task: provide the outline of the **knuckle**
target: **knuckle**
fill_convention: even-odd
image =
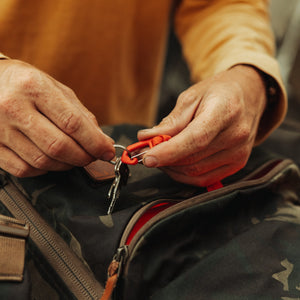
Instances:
[[[239,102],[235,101],[235,99],[229,97],[224,96],[224,100],[223,103],[225,103],[225,107],[224,114],[222,117],[229,123],[233,122],[233,121],[241,116],[243,112],[243,109]]]
[[[208,133],[206,128],[202,128],[201,131],[201,135],[199,135],[199,133],[194,131],[190,131],[187,140],[188,141],[187,145],[186,145],[188,149],[196,149],[198,152],[204,149],[209,145],[210,141],[209,133]]]
[[[249,127],[245,125],[241,125],[241,127],[240,125],[237,131],[236,129],[236,133],[235,138],[236,142],[241,143],[248,141],[251,135],[251,131]]]
[[[71,111],[64,113],[61,118],[61,129],[68,134],[73,134],[78,131],[81,125],[81,119],[79,115]]]
[[[25,164],[24,164],[22,165],[21,165],[13,169],[11,173],[13,175],[16,177],[21,178],[23,178],[31,176],[31,173],[32,169],[29,165]]]
[[[63,93],[64,95],[70,99],[77,99],[77,96],[73,90],[69,87],[59,82],[56,82],[57,85],[58,83],[59,88]]]
[[[189,89],[184,91],[178,96],[177,103],[179,105],[187,105],[185,104],[190,103],[194,101],[195,100],[195,96],[196,96],[194,91],[192,90],[194,89]]]
[[[160,121],[160,125],[165,126],[167,127],[176,129],[177,127],[177,119],[175,115],[171,113],[167,117],[163,118],[161,122]]]
[[[2,120],[4,119],[15,122],[16,123],[24,124],[24,126],[28,126],[33,120],[33,116],[17,98],[8,95],[6,96],[1,98],[0,101],[0,113]],[[35,125],[36,127],[36,122]]]
[[[88,117],[93,123],[98,125],[98,121],[95,115],[92,113],[88,111],[87,114]]]
[[[66,94],[72,97],[76,97],[75,92],[69,87],[65,85],[61,84],[60,86],[64,91]]]
[[[32,163],[33,167],[37,168],[38,169],[46,169],[48,168],[51,161],[45,154],[41,154],[34,157],[33,156]]]
[[[1,114],[10,117],[8,116],[14,117],[15,114],[18,109],[16,108],[18,107],[17,103],[17,99],[9,96],[2,96],[0,99],[0,108]]]
[[[64,150],[66,146],[64,141],[61,139],[57,138],[53,140],[49,143],[49,144],[47,148],[47,153],[48,153],[50,157],[56,158],[60,157]]]
[[[233,170],[237,171],[245,167],[249,158],[251,152],[252,151],[247,148],[249,147],[243,147],[239,149],[238,150],[233,156],[232,154],[232,160],[231,158],[230,165],[231,165]]]
[[[211,140],[210,135],[207,129],[208,128],[203,128],[201,138],[197,137],[199,136],[194,133],[193,135],[194,137],[193,141],[197,148],[202,149],[207,148],[210,143]]]
[[[22,122],[22,126],[28,130],[35,129],[36,127],[36,123],[37,125],[36,119],[34,115],[30,113],[28,113],[28,114],[24,116],[26,117],[21,116],[23,117],[22,120],[18,120]]]
[[[242,168],[246,166],[244,165],[246,165],[250,155],[251,151],[248,147],[244,147],[246,148],[242,148],[239,152],[239,157],[237,161],[239,162],[239,167]]]
[[[37,88],[38,86],[39,79],[36,75],[36,71],[32,70],[28,71],[27,71],[20,73],[18,80],[18,85],[19,89],[23,91],[27,91],[32,96],[38,96],[40,93],[39,89]]]
[[[248,159],[243,159],[245,160],[241,160],[239,166],[238,165],[238,170],[240,170],[244,168],[246,166]]]
[[[245,167],[246,163],[246,161],[241,161],[235,164],[233,163],[231,166],[231,167],[226,175],[222,177],[224,178],[233,174],[239,171]]]

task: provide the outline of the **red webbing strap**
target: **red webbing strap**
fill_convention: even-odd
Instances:
[[[213,184],[206,187],[207,191],[209,192],[215,190],[216,190],[223,187],[223,185],[220,181],[218,182],[217,182]]]

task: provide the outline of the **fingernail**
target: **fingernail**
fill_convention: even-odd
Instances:
[[[115,142],[110,136],[106,135],[105,135],[108,140],[111,144],[114,144]]]
[[[146,128],[148,129],[142,129],[138,131],[140,132],[147,132],[151,130],[151,128]]]
[[[153,131],[154,127],[153,128],[149,128],[143,129],[138,131],[138,133],[145,133],[145,134]]]
[[[114,152],[110,151],[106,151],[108,152],[104,152],[101,157],[101,159],[105,161],[109,161],[113,159],[115,155]]]
[[[99,131],[101,134],[102,135],[104,135],[109,141],[110,142],[113,144],[114,144],[114,141],[110,136],[103,132],[101,128],[99,127],[97,127]]]
[[[108,137],[110,142],[112,143],[110,144],[115,144],[115,142],[112,138]]]
[[[153,168],[157,166],[158,166],[158,161],[156,157],[152,156],[146,156],[143,161],[143,164],[147,167]]]
[[[137,134],[138,138],[140,136],[146,135],[144,134],[147,134],[148,130],[139,130]]]

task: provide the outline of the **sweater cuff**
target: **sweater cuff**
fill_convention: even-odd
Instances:
[[[0,52],[0,59],[8,59],[10,58]]]
[[[267,74],[260,70],[259,70],[263,79],[264,79],[266,91],[267,100],[267,104],[264,112],[261,118],[256,138],[255,145],[259,144],[265,140],[271,133],[274,130],[281,124],[286,114],[287,108],[287,104],[286,93],[283,85],[280,87],[279,83],[271,76]]]

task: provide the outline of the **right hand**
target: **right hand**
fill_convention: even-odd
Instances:
[[[7,59],[0,61],[0,167],[15,176],[20,177],[36,176],[51,171],[66,170],[76,166],[84,166],[96,159],[109,160],[113,158],[115,153],[113,145],[114,141],[103,133],[99,127],[93,114],[82,105],[72,90],[30,65],[20,61]]]

